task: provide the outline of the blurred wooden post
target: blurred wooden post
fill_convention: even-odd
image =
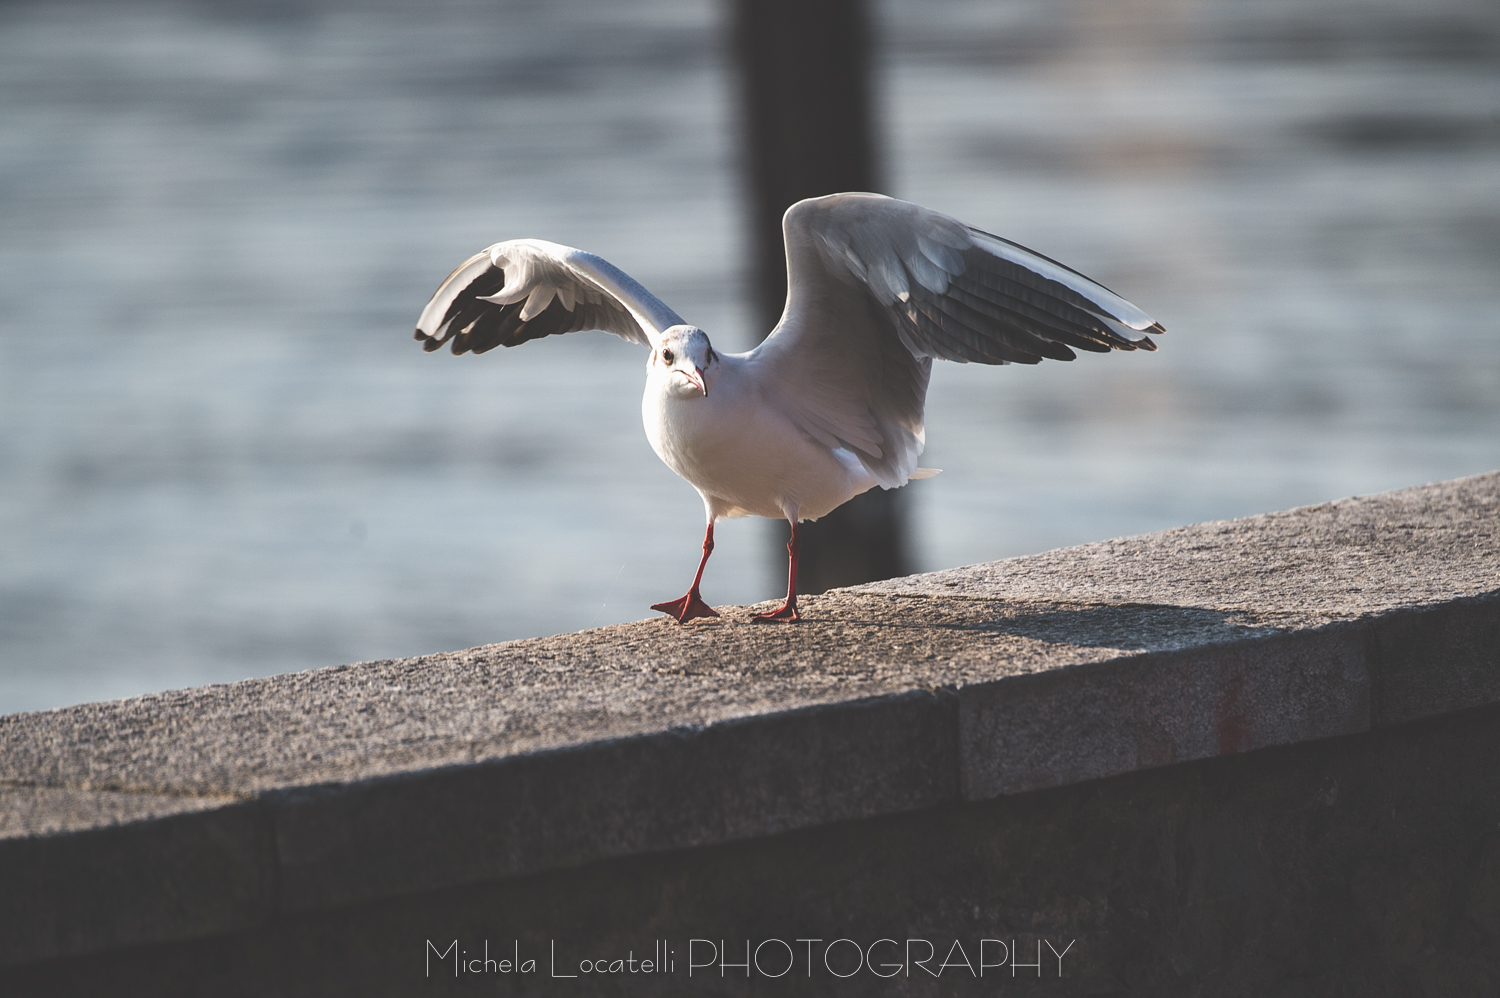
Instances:
[[[878,191],[870,96],[870,30],[865,0],[734,0],[734,48],[741,75],[743,128],[751,202],[750,226],[753,256],[753,296],[760,329],[768,334],[780,317],[787,291],[781,218],[787,207],[799,199],[842,191]],[[875,488],[803,530],[798,590],[805,593],[907,574],[906,532],[900,493]]]

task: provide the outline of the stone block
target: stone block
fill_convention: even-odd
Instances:
[[[966,687],[960,692],[960,743],[963,797],[973,800],[1070,784],[1148,768],[1359,732],[1369,728],[1369,680],[1365,665],[1364,634],[1349,625],[1192,649],[1151,653],[1021,678]]]
[[[269,827],[257,805],[246,802],[124,793],[0,787],[0,965],[16,964],[162,940],[208,936],[243,929],[264,921],[272,913],[274,876]]]

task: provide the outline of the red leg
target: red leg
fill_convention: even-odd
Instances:
[[[789,573],[787,598],[783,606],[774,611],[756,615],[752,618],[757,621],[777,621],[794,622],[800,620],[796,603],[796,585],[798,557],[800,547],[799,528],[797,522],[792,520],[791,537],[788,543],[789,561]]]
[[[703,544],[703,552],[698,569],[688,593],[679,599],[652,605],[651,609],[667,613],[683,624],[697,617],[718,617],[718,613],[702,600],[699,587],[706,563],[714,547],[713,533],[714,525],[711,519],[707,527]]]

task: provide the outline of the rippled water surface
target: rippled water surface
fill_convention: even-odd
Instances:
[[[633,619],[684,588],[698,556],[700,501],[653,456],[638,425],[644,353],[602,334],[580,334],[477,357],[422,354],[409,339],[413,318],[440,277],[473,250],[501,238],[535,234],[609,257],[730,348],[749,346],[733,101],[720,6],[697,2],[191,4],[51,1],[0,5],[0,712],[30,709],[371,658],[407,655]],[[1062,259],[1134,299],[1170,329],[1158,354],[1119,354],[1033,368],[938,367],[930,397],[927,458],[945,474],[907,489],[922,568],[936,568],[1500,468],[1500,23],[1492,3],[892,2],[880,6],[879,86],[887,188]],[[704,588],[713,602],[771,598],[780,572],[762,523],[725,525]]]

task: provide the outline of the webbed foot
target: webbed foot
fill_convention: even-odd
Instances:
[[[652,605],[651,609],[666,613],[682,624],[699,617],[719,617],[718,612],[704,602],[695,587],[679,599]]]

